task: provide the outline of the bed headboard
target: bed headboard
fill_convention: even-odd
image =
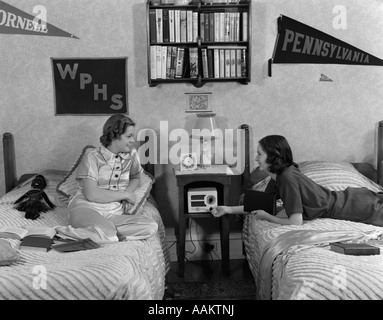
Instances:
[[[8,192],[14,188],[17,184],[18,178],[16,170],[16,165],[15,146],[14,137],[12,133],[7,132],[3,134],[3,154],[4,158],[5,186],[6,187],[5,191]],[[155,169],[154,164],[148,162],[147,164],[143,165],[143,168],[155,178]],[[146,134],[144,144],[149,140],[149,136]],[[149,149],[147,149],[145,155],[145,156],[149,157]]]
[[[383,121],[380,121],[378,126],[378,130],[377,145],[378,143],[377,152],[377,182],[381,185],[383,185],[383,162],[382,164],[383,158]]]
[[[249,149],[250,151],[249,130],[249,125],[245,124],[240,125],[240,129],[244,130],[244,157],[245,155],[244,169],[243,173],[241,175],[241,193],[244,193],[245,189],[247,189],[250,185],[250,156]]]

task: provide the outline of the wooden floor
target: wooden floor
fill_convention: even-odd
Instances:
[[[205,282],[227,280],[238,280],[253,279],[253,278],[246,259],[241,259],[239,260],[230,260],[230,275],[225,274],[222,269],[222,260],[189,261],[185,261],[185,270],[184,277],[180,277],[178,270],[178,262],[171,262],[171,268],[167,276],[167,283],[194,282]]]

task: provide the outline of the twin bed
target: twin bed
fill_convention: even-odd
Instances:
[[[152,217],[158,224],[158,233],[146,240],[126,241],[101,246],[97,249],[64,253],[53,250],[47,252],[25,251],[19,250],[20,240],[10,239],[0,239],[0,300],[36,300],[41,299],[64,300],[159,300],[163,299],[165,287],[165,276],[169,269],[170,261],[166,246],[165,229],[154,199],[151,194],[154,177],[154,165],[147,165],[140,186],[136,189],[137,204],[130,209],[130,213]],[[76,190],[76,170],[82,156],[90,146],[85,147],[69,171],[49,170],[40,173],[46,178],[47,186],[44,191],[56,208],[41,214],[40,218],[33,220],[25,220],[24,213],[14,209],[14,201],[31,189],[31,181],[35,175],[23,175],[21,181],[17,179],[13,135],[7,132],[3,136],[3,145],[6,180],[6,194],[0,197],[0,227],[7,226],[41,225],[53,227],[60,225],[69,225],[67,206],[70,195]]]
[[[264,221],[256,220],[253,215],[248,215],[244,218],[243,233],[243,239],[246,256],[257,287],[257,299],[307,300],[336,299],[365,300],[383,300],[383,227],[379,227],[356,222],[346,221],[324,218],[306,221],[300,226],[281,225]],[[383,187],[377,183],[379,174],[368,164],[361,163],[353,164],[344,162],[304,161],[299,164],[300,170],[319,184],[323,185],[332,190],[342,190],[349,186],[354,187],[365,187],[376,192],[383,192]],[[381,251],[379,255],[364,256],[346,255],[331,251],[329,243],[338,241],[365,242],[380,247]],[[269,178],[249,171],[248,138],[246,138],[246,164],[243,176],[243,188],[249,188],[264,191],[269,183]],[[277,202],[277,215],[286,216],[283,207],[283,203]],[[380,124],[378,131],[378,142],[379,146],[383,144],[382,136],[383,128]],[[381,150],[378,146],[378,161],[381,161]]]

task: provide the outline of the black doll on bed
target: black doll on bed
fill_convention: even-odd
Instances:
[[[27,192],[17,200],[15,202],[15,208],[19,211],[25,212],[25,218],[34,220],[40,217],[40,213],[45,212],[56,207],[52,204],[44,190],[47,185],[44,176],[38,175],[32,180],[31,185],[32,189]],[[43,202],[44,199],[46,203]]]
[[[280,224],[288,225],[301,225],[304,220],[312,220],[316,218],[329,218],[354,221],[380,226],[383,226],[383,194],[370,191],[366,188],[350,188],[340,191],[332,191],[318,184],[300,172],[297,164],[293,162],[293,156],[290,146],[285,137],[277,135],[271,135],[265,137],[259,141],[256,159],[259,165],[259,169],[267,173],[276,184],[276,191],[283,203],[287,218],[272,215],[262,210],[256,210],[251,213],[256,213],[256,218]],[[219,206],[212,209],[212,213],[214,217],[219,217],[225,214],[232,214],[249,213],[244,211],[243,206]]]

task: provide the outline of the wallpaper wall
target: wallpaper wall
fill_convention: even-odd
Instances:
[[[9,4],[31,14],[35,5],[46,6],[48,22],[78,37],[72,38],[0,34],[0,133],[11,132],[15,135],[18,175],[27,172],[40,172],[48,168],[68,170],[76,159],[83,147],[88,144],[98,145],[102,125],[108,116],[55,116],[51,61],[51,57],[128,57],[128,93],[129,115],[137,121],[138,129],[151,128],[158,132],[161,121],[168,121],[169,130],[186,127],[195,115],[185,114],[186,92],[212,91],[212,104],[219,125],[229,128],[236,128],[244,123],[250,124],[253,157],[257,140],[268,134],[283,134],[290,141],[296,161],[317,159],[375,163],[376,145],[376,125],[383,117],[383,67],[374,66],[324,65],[274,65],[272,78],[267,75],[267,60],[272,57],[277,31],[277,18],[282,14],[318,29],[373,55],[383,59],[383,3],[378,0],[253,0],[252,17],[252,81],[247,85],[232,83],[211,83],[200,89],[187,84],[162,85],[151,89],[147,83],[146,28],[146,9],[144,0],[4,0]],[[178,210],[177,188],[172,165],[161,164],[156,167],[156,190],[162,215],[167,228],[174,229],[177,224]],[[339,6],[346,10],[346,22],[341,29],[334,24]],[[0,162],[0,195],[5,193],[3,159],[1,155]],[[322,73],[333,81],[319,81]]]

